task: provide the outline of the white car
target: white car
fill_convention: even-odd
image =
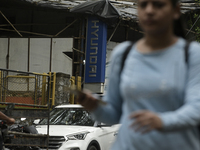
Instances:
[[[119,124],[113,125],[108,125],[94,121],[88,111],[87,111],[81,106],[76,104],[74,105],[69,104],[67,105],[63,105],[57,106],[50,112],[49,127],[49,149],[60,150],[109,150],[109,149],[111,145],[114,141],[116,137],[118,130],[120,126]],[[48,119],[44,119],[39,122],[39,123],[36,127],[36,128],[40,134],[47,134],[47,127]]]

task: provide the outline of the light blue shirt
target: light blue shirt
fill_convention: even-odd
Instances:
[[[118,123],[122,124],[119,130],[117,138],[111,150],[200,150],[200,143],[199,132],[196,125],[200,122],[200,45],[196,42],[191,42],[189,50],[189,60],[188,65],[185,61],[185,56],[184,52],[185,40],[179,37],[179,40],[173,45],[167,48],[146,54],[140,53],[134,45],[128,55],[125,62],[124,68],[120,76],[119,72],[121,67],[122,56],[129,42],[124,42],[118,45],[113,51],[111,59],[109,79],[107,91],[104,99],[109,103],[105,106],[101,105],[93,112],[93,114],[97,120],[113,124]],[[134,121],[129,119],[130,113],[139,110],[149,110],[158,114],[162,121],[164,126],[162,131],[154,130],[146,134],[142,134],[133,130],[129,125]],[[120,97],[121,94],[122,100]]]

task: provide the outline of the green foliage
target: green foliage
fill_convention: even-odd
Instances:
[[[192,20],[188,20],[187,23],[188,26],[191,27],[192,27],[193,23]]]
[[[198,27],[197,26],[195,30],[197,34],[196,40],[199,42],[200,42],[200,28]]]
[[[198,18],[198,14],[194,14],[194,18]]]
[[[200,24],[200,18],[196,23],[194,27],[194,29],[197,35],[196,34],[196,39],[199,43],[200,41],[200,26],[199,28]],[[198,13],[199,14],[195,13],[194,16],[193,16],[195,20],[198,19],[200,14]],[[192,21],[191,20],[188,22],[189,26],[193,26],[191,24]],[[196,4],[197,2],[200,6],[200,0],[196,0]]]

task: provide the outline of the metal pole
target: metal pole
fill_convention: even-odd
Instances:
[[[186,36],[188,35],[188,34],[192,29],[198,20],[199,20],[200,16],[199,14],[199,16],[193,25],[187,33]]]
[[[29,73],[30,70],[30,38],[28,38],[28,64],[27,69]]]
[[[50,61],[49,68],[49,72],[51,72],[52,60],[52,39],[51,37],[50,46]]]
[[[17,30],[12,24],[6,17],[7,16],[3,16],[5,15],[0,11],[0,12],[2,15],[6,20],[13,28],[21,37],[23,36],[18,32],[20,31],[17,31]]]
[[[112,34],[107,42],[107,44],[108,44],[116,31],[116,30],[118,27],[121,21],[122,20],[120,20],[114,30]]]
[[[8,38],[8,47],[6,59],[7,63],[6,61],[6,69],[9,69],[9,59],[10,55],[9,57],[10,51],[10,38]]]
[[[30,34],[43,36],[50,37],[54,37],[54,35],[50,35],[38,33],[25,31],[22,31],[18,30],[22,33],[25,33]],[[0,28],[0,30],[6,31],[10,31],[15,32],[15,30],[6,29],[2,28]]]
[[[69,27],[77,21],[77,19],[72,22],[72,23],[67,26],[62,30],[55,35],[55,38],[57,36]]]
[[[84,54],[83,50],[84,52],[84,38],[83,40],[84,35],[84,31],[85,23],[84,19],[82,19],[82,23],[81,36],[81,52],[83,52],[83,54]],[[83,60],[83,56],[81,54],[81,57],[80,62],[81,60],[80,65],[80,71],[79,76],[82,76]]]
[[[49,127],[50,113],[50,90],[51,86],[50,88],[51,82],[51,78],[50,80],[51,76],[51,72],[48,77],[48,93],[47,91],[48,95],[48,104],[47,102],[48,106],[48,116],[47,121],[48,119],[47,132],[47,150],[49,149]]]

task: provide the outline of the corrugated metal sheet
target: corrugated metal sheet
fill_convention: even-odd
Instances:
[[[37,7],[43,7],[47,8],[63,10],[69,12],[70,9],[82,3],[89,1],[90,0],[83,0],[79,1],[73,0],[0,0],[1,5],[5,5],[10,3],[10,5],[16,4],[15,5],[15,7],[17,7],[16,5],[31,5]],[[137,20],[137,5],[136,0],[129,0],[119,1],[111,0],[110,2],[117,8],[121,15],[120,18],[122,18],[124,20]],[[200,10],[200,8],[199,4],[195,3],[195,0],[181,0],[181,12],[184,13],[188,12],[189,11],[193,11]]]

